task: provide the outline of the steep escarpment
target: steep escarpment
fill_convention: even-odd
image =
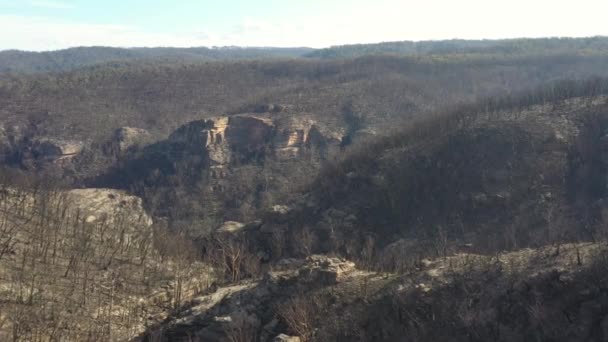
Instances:
[[[205,217],[208,222],[203,225],[208,230],[227,220],[245,221],[254,219],[257,211],[288,201],[297,187],[306,183],[318,170],[322,162],[335,157],[341,149],[343,131],[329,129],[319,124],[304,113],[279,112],[259,113],[241,114],[193,121],[177,129],[167,139],[144,147],[118,160],[118,164],[105,174],[91,181],[94,186],[111,186],[130,189],[143,196],[147,205],[155,214],[186,221],[195,217]],[[181,212],[171,212],[176,206]]]
[[[241,114],[228,117],[219,117],[190,123],[180,128],[169,137],[169,141],[180,142],[188,144],[200,144],[206,151],[210,166],[228,166],[238,163],[245,163],[267,157],[283,160],[300,157],[307,148],[326,149],[331,150],[323,152],[335,152],[335,147],[339,145],[342,137],[340,132],[329,132],[321,127],[308,117],[299,117],[301,114],[291,113],[284,113],[281,117],[259,114]]]

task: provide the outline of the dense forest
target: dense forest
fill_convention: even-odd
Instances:
[[[46,52],[30,52],[14,50],[0,51],[0,73],[31,73],[67,71],[93,65],[119,65],[126,62],[147,63],[164,63],[197,62],[231,60],[270,58],[285,58],[302,56],[313,50],[309,48],[252,48],[230,47],[208,48],[203,47],[195,48],[133,48],[129,49],[105,47],[82,47]]]
[[[494,95],[515,92],[536,87],[544,83],[560,79],[583,79],[589,77],[606,76],[605,64],[608,57],[594,56],[560,55],[556,56],[486,58],[479,60],[455,59],[437,60],[430,58],[375,56],[333,61],[311,61],[301,60],[222,62],[200,64],[142,65],[98,66],[65,73],[32,75],[14,75],[0,78],[0,116],[5,124],[23,126],[31,122],[45,122],[44,129],[47,135],[70,139],[100,138],[109,136],[113,129],[122,126],[133,126],[150,130],[157,134],[166,135],[179,126],[192,120],[242,111],[257,105],[270,103],[287,104],[296,113],[309,113],[328,126],[344,125],[342,111],[347,104],[367,118],[372,125],[381,127],[392,126],[392,120],[411,119],[419,114],[460,102],[468,102]]]

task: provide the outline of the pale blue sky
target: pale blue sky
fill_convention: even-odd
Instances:
[[[608,27],[604,17],[608,10],[608,1],[603,0],[390,0],[174,0],[0,0],[0,49],[48,50],[77,46],[103,45],[110,46],[218,46],[229,45],[252,46],[300,46],[323,47],[332,45],[402,40],[506,38],[524,37],[608,35]]]

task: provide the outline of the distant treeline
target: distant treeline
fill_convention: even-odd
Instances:
[[[599,37],[585,38],[545,38],[531,39],[527,38],[499,40],[459,40],[424,41],[416,42],[412,41],[390,42],[385,42],[377,44],[361,44],[338,46],[316,50],[306,55],[307,57],[328,58],[348,58],[379,54],[406,55],[447,55],[456,54],[496,56],[505,55],[532,55],[552,53],[578,53],[587,55],[594,54],[606,54],[608,50],[608,37]]]
[[[30,52],[14,50],[0,51],[0,73],[21,73],[62,72],[95,65],[118,65],[131,62],[139,64],[160,63],[187,63],[238,60],[291,59],[295,58],[312,59],[331,59],[354,58],[371,55],[424,56],[471,58],[495,58],[507,56],[524,56],[565,54],[588,55],[608,55],[608,38],[599,36],[587,38],[543,38],[533,39],[527,38],[499,40],[471,40],[405,41],[333,46],[329,48],[317,49],[303,47],[285,48],[263,47],[218,47],[168,48],[164,47],[146,48],[119,48],[95,46],[91,47],[78,47],[55,51],[37,52]]]
[[[188,48],[119,48],[95,46],[93,47],[79,47],[47,52],[30,52],[14,50],[0,51],[0,73],[19,73],[58,72],[72,70],[83,67],[102,64],[118,64],[126,62],[149,63],[160,63],[201,62],[231,60],[256,59],[289,58],[299,57],[314,50],[309,48],[277,48],[253,47],[249,48],[233,47],[209,48],[204,47]]]

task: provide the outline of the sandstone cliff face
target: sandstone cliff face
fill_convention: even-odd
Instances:
[[[268,157],[282,160],[299,157],[304,149],[316,148],[324,150],[337,148],[341,140],[340,133],[322,129],[312,119],[288,117],[273,118],[263,115],[241,114],[228,117],[219,117],[192,122],[180,128],[170,136],[169,141],[184,143],[195,150],[199,149],[207,155],[210,167],[223,167],[235,162],[246,163],[252,160]]]

